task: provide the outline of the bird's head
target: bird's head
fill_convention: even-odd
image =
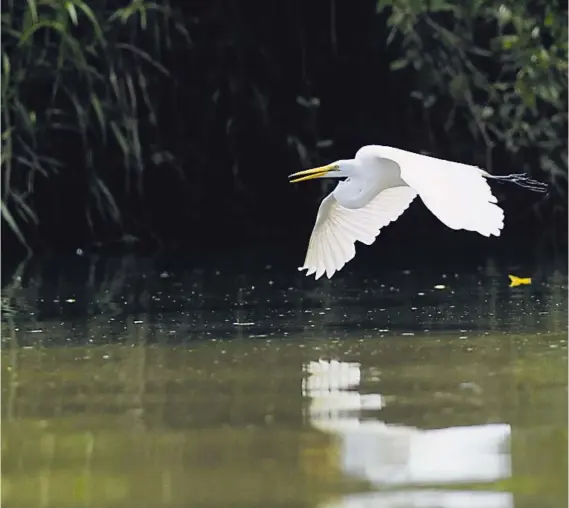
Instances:
[[[305,170],[289,175],[289,178],[292,178],[289,183],[295,183],[308,180],[320,178],[346,178],[354,175],[354,174],[357,169],[357,162],[354,158],[347,160],[339,160],[327,165],[315,168]]]

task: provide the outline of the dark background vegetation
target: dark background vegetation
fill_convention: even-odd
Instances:
[[[38,253],[89,251],[191,252],[209,247],[306,245],[320,198],[331,186],[318,183],[289,186],[286,176],[303,168],[351,156],[364,144],[384,144],[482,166],[494,173],[529,172],[533,177],[551,183],[546,196],[509,186],[494,186],[508,217],[502,241],[509,248],[565,247],[567,229],[567,5],[539,0],[472,1],[364,0],[350,2],[334,0],[270,2],[252,1],[148,1],[8,0],[2,3],[2,257],[20,258],[28,249]],[[489,240],[446,229],[418,202],[399,221],[382,232],[382,246],[434,244],[446,249],[447,239],[467,249]]]

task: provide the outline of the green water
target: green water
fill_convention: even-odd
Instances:
[[[6,318],[2,330],[2,505],[17,507],[191,507],[446,508],[567,507],[567,279],[558,270],[547,270],[529,286],[509,288],[507,277],[491,266],[455,273],[398,271],[377,278],[345,277],[316,283],[280,272],[212,274],[198,270],[164,270],[132,261],[81,279],[28,275],[4,287],[3,296],[17,311]]]

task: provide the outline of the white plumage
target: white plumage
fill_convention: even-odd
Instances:
[[[315,274],[316,280],[325,273],[329,278],[355,256],[355,241],[369,245],[373,243],[383,227],[395,220],[406,210],[417,195],[437,218],[450,228],[474,231],[486,236],[499,236],[504,223],[504,214],[490,188],[487,178],[506,180],[537,191],[544,191],[545,186],[522,175],[494,176],[477,167],[430,157],[386,146],[371,145],[360,148],[354,159],[338,161],[329,165],[296,173],[290,176],[295,178],[290,182],[295,182],[318,178],[345,178],[321,203],[314,228],[311,235],[304,264],[299,270],[307,270],[307,275]]]
[[[316,223],[311,235],[304,265],[301,269],[307,269],[307,275],[316,274],[316,278],[320,278],[325,272],[329,278],[334,272],[339,270],[355,256],[355,244],[356,240],[369,246],[373,243],[383,227],[395,220],[407,209],[417,194],[415,190],[410,187],[401,186],[386,189],[379,193],[364,207],[352,209],[343,207],[336,199],[333,192],[323,200],[319,209]]]

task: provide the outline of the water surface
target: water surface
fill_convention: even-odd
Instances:
[[[156,261],[126,258],[93,260],[80,267],[46,263],[22,267],[3,288],[2,367],[2,498],[7,507],[281,507],[350,508],[567,507],[567,280],[564,269],[543,267],[529,286],[508,287],[507,268],[496,262],[444,270],[383,267],[380,273],[349,272],[335,279],[315,281],[271,265],[251,273],[220,263],[217,268],[168,266]]]

